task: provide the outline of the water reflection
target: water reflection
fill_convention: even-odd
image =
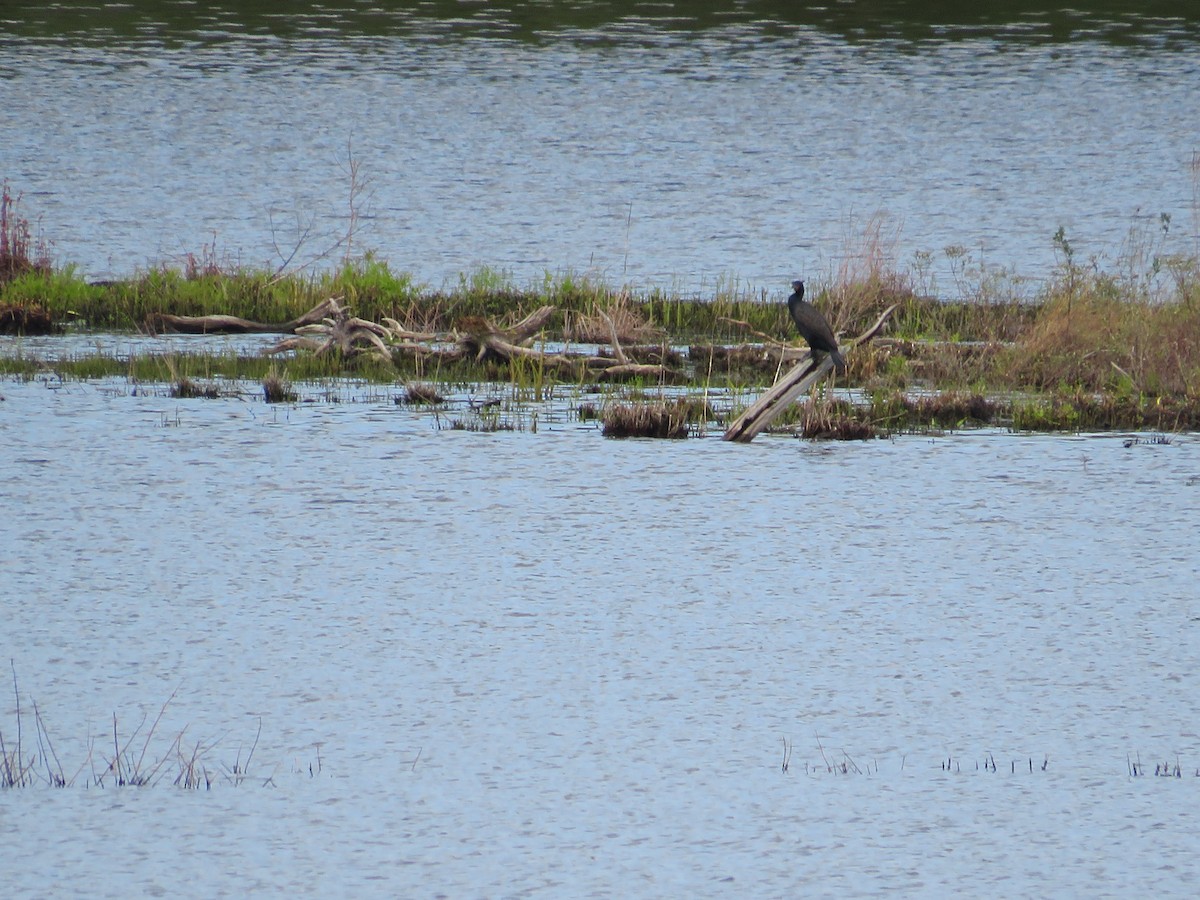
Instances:
[[[608,42],[651,40],[657,35],[676,33],[685,35],[708,30],[750,30],[761,36],[789,33],[798,28],[821,32],[844,41],[888,41],[899,45],[984,37],[1009,42],[1064,42],[1094,40],[1128,45],[1195,41],[1200,18],[1194,5],[1162,1],[1143,3],[1098,0],[1055,6],[1029,0],[1008,0],[980,5],[908,0],[858,0],[852,3],[796,3],[783,0],[709,0],[701,3],[586,0],[569,4],[540,0],[492,4],[447,0],[419,2],[318,3],[307,0],[192,4],[173,2],[98,5],[80,2],[45,4],[17,0],[8,27],[22,37],[107,43],[148,41],[200,45],[252,38],[415,37],[430,39],[495,38],[539,42],[573,36]]]

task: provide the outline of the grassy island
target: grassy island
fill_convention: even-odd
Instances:
[[[174,384],[178,396],[217,396],[204,382],[216,377],[282,384],[348,377],[404,387],[404,397],[437,394],[436,385],[494,381],[522,386],[622,380],[637,399],[668,406],[687,422],[713,415],[711,405],[694,397],[720,391],[737,398],[771,385],[799,348],[786,308],[780,299],[730,288],[704,296],[678,296],[571,274],[545,276],[538,284],[517,285],[507,273],[484,269],[461,275],[453,288],[430,289],[370,253],[322,271],[258,271],[222,265],[208,252],[115,281],[88,282],[68,266],[53,266],[5,186],[0,221],[0,329],[10,334],[83,331],[132,333],[158,330],[162,317],[232,316],[263,324],[294,321],[331,297],[361,323],[390,323],[377,340],[344,346],[294,344],[274,355],[169,352],[129,358],[93,354],[53,357],[28,353],[18,343],[0,358],[0,374],[25,379],[50,370],[64,380],[115,376]],[[895,305],[886,334],[849,354],[849,370],[835,385],[852,393],[819,390],[784,425],[809,435],[865,437],[899,431],[997,425],[1020,431],[1136,430],[1187,431],[1200,429],[1200,258],[1156,253],[1152,239],[1130,243],[1112,268],[1078,261],[1061,229],[1054,239],[1060,251],[1057,270],[1028,296],[1014,275],[962,268],[961,299],[947,302],[920,291],[920,273],[893,267],[877,240],[867,240],[838,272],[810,286],[810,295],[839,335],[858,335],[887,307]],[[507,329],[541,311],[529,354],[507,358],[483,351],[478,336]],[[592,355],[616,354],[630,364],[623,379],[606,378],[584,365],[548,365],[545,357],[584,348]],[[658,389],[668,384],[676,388],[668,404]],[[680,432],[657,424],[647,433]]]

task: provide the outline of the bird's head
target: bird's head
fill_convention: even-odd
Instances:
[[[793,290],[798,293],[802,295],[804,291],[804,282],[801,280],[796,280],[792,282]]]

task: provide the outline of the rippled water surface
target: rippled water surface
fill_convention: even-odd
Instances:
[[[181,402],[108,382],[0,384],[0,648],[19,680],[26,747],[34,740],[33,700],[73,786],[0,791],[0,834],[8,895],[247,894],[414,896],[1190,895],[1199,876],[1197,711],[1200,446],[1192,436],[1126,446],[1121,437],[1035,437],[989,432],[830,445],[769,436],[744,447],[709,439],[611,442],[577,421],[498,435],[437,429],[433,416],[378,399],[268,407],[256,398]],[[147,757],[201,744],[213,788],[85,786],[110,754],[114,712],[122,736],[147,716],[134,750],[172,693]],[[1129,760],[1180,763],[1182,778],[1129,777]],[[11,748],[17,712],[6,691],[0,729]],[[231,784],[233,766],[242,767],[262,721],[247,781]]]
[[[990,4],[987,12],[946,19],[944,5],[884,3],[824,6],[749,1],[724,5],[608,3],[420,4],[141,4],[132,7],[23,4],[0,27],[0,165],[62,262],[74,262],[90,277],[112,277],[193,254],[254,266],[325,265],[342,257],[352,210],[359,227],[350,251],[368,250],[437,288],[482,265],[506,270],[523,286],[549,273],[592,272],[612,281],[704,291],[729,281],[781,291],[797,273],[819,278],[835,270],[873,214],[885,214],[884,247],[903,268],[924,251],[920,287],[948,296],[969,291],[980,266],[1040,279],[1055,263],[1053,236],[1061,226],[1079,260],[1112,265],[1128,238],[1146,255],[1195,250],[1200,214],[1193,168],[1200,108],[1196,15],[1181,4],[1096,3],[1065,11],[1024,3]],[[363,189],[351,200],[351,160]]]

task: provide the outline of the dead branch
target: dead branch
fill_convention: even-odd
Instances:
[[[293,336],[293,337],[284,338],[272,347],[264,351],[264,355],[272,355],[290,351],[299,350],[316,351],[320,349],[322,343],[306,337]]]
[[[615,325],[612,318],[608,313],[601,310],[599,314],[605,321],[609,329],[611,344],[613,349],[614,355],[621,365],[629,365],[629,360],[621,346]]]
[[[850,347],[853,348],[866,343],[875,338],[883,328],[887,320],[899,304],[893,304],[884,310],[872,327],[858,337],[851,343]]]
[[[259,323],[233,316],[217,314],[197,317],[172,315],[164,313],[151,313],[146,320],[146,328],[151,334],[172,333],[198,334],[295,333],[300,328],[322,322],[338,305],[338,298],[328,298],[298,318],[285,323]]]
[[[489,357],[502,360],[508,360],[515,356],[524,355],[521,351],[529,349],[519,346],[532,340],[543,328],[555,311],[553,306],[542,306],[508,329],[502,329],[485,319],[473,316],[459,322],[461,332],[457,342],[463,352],[481,361]],[[541,355],[535,351],[528,351],[536,355]]]
[[[389,333],[390,338],[395,341],[432,341],[437,340],[442,336],[432,332],[415,332],[407,330],[395,319],[388,317],[382,317],[382,324]]]
[[[554,306],[546,305],[531,313],[515,325],[504,331],[513,343],[523,343],[531,339],[543,329],[547,321],[551,318],[555,311]]]
[[[391,354],[383,339],[390,334],[385,327],[350,315],[334,297],[328,301],[330,313],[318,323],[306,324],[295,329],[301,340],[308,340],[312,337],[323,337],[325,341],[319,342],[313,340],[307,345],[295,344],[288,347],[289,341],[282,342],[269,352],[275,352],[315,344],[315,354],[322,355],[337,349],[344,357],[352,357],[364,351],[376,351],[384,361],[391,362]]]

